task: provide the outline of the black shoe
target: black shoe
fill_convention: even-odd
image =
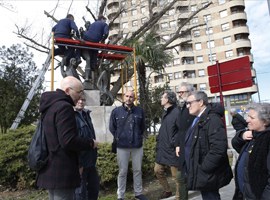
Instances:
[[[139,195],[134,197],[137,199],[140,200],[149,200],[146,198],[147,197],[142,194]]]
[[[165,191],[161,194],[160,199],[164,199],[172,196],[172,192],[167,192]]]
[[[125,200],[123,198],[119,198],[116,200]]]

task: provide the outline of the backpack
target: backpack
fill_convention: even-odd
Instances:
[[[36,129],[31,141],[28,151],[28,157],[27,155],[29,168],[35,171],[39,171],[47,165],[48,157],[49,153],[48,151],[47,144],[45,136],[44,131],[42,124],[42,121],[43,117],[41,117],[38,122]]]

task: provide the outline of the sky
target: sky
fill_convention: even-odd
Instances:
[[[249,38],[251,41],[252,47],[251,52],[253,56],[254,60],[253,66],[256,70],[257,74],[257,81],[259,85],[259,93],[252,96],[254,101],[265,101],[270,102],[270,38],[269,34],[270,30],[270,16],[269,14],[267,0],[245,0],[246,7],[245,9],[248,19],[248,25],[250,33]],[[2,27],[0,33],[1,36],[0,45],[10,46],[17,43],[22,43],[25,41],[19,38],[12,32],[16,32],[15,24],[22,26],[27,23],[33,26],[32,34],[36,33],[41,34],[44,28],[48,35],[51,29],[54,24],[55,23],[44,15],[44,10],[52,14],[57,2],[56,0],[49,0],[45,1],[39,0],[0,0],[0,5],[2,4],[6,5],[9,9],[0,6],[0,13],[1,25]],[[83,16],[88,20],[92,21],[92,19],[85,9],[86,4],[96,13],[98,7],[97,4],[97,0],[74,0],[69,11],[74,15],[78,27],[85,25],[81,17]],[[70,0],[60,1],[60,2],[54,16],[58,19],[64,18],[70,5]],[[42,67],[42,64],[46,61],[46,56],[30,49],[34,54],[34,60],[38,66]],[[60,80],[62,77],[59,72],[61,70],[56,70],[55,75],[55,80]],[[49,87],[50,73],[47,72],[46,76],[47,86]],[[58,86],[56,82],[55,89]]]

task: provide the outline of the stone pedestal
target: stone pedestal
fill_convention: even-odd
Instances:
[[[113,139],[113,137],[109,130],[109,122],[111,113],[115,106],[85,106],[85,108],[90,110],[91,112],[90,114],[95,131],[96,135],[96,138],[98,142],[102,143],[106,142],[111,143]]]
[[[86,100],[86,106],[100,106],[100,91],[98,90],[84,90],[84,92]]]
[[[111,113],[115,106],[100,106],[100,91],[98,90],[84,90],[84,92],[86,99],[86,104],[85,109],[87,109],[91,111],[90,115],[92,120],[93,125],[95,130],[96,136],[97,141],[101,143],[107,142],[110,143],[113,141],[113,137],[109,130],[109,122]]]

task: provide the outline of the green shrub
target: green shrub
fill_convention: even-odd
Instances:
[[[10,130],[5,134],[0,136],[0,142],[1,146],[0,151],[0,185],[1,185],[7,188],[10,187],[19,189],[30,188],[35,186],[35,172],[31,171],[28,166],[27,161],[27,152],[32,136],[34,132],[35,128],[34,126],[29,126],[21,128],[14,130]],[[97,166],[101,180],[101,185],[110,185],[115,184],[116,186],[118,171],[117,161],[116,158],[116,154],[111,153],[111,144],[105,143],[99,145],[98,154]],[[155,156],[155,136],[149,136],[144,143],[144,147],[143,168],[142,166],[143,176],[146,177],[153,176],[153,171]],[[128,177],[132,177],[131,163],[130,162],[129,167]],[[132,178],[127,178],[131,181],[132,181]]]

